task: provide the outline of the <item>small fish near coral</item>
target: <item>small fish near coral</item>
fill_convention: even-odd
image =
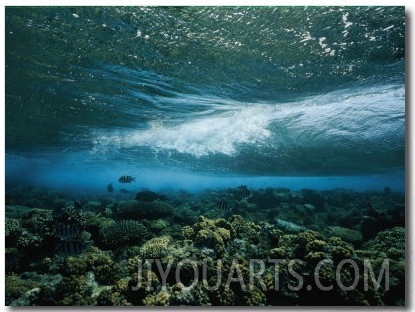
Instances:
[[[112,193],[114,190],[112,183],[111,183],[107,185],[107,192]]]
[[[77,237],[80,231],[80,228],[78,224],[59,224],[56,230],[56,236],[62,239],[71,239]]]
[[[245,185],[240,185],[242,186],[239,186],[241,198],[244,199],[248,199],[252,197],[253,195],[252,191]]]
[[[75,210],[80,211],[81,211],[83,207],[86,202],[86,200],[84,199],[79,200],[81,201],[75,200],[74,199],[73,207]]]
[[[81,241],[74,239],[69,239],[67,240],[61,240],[60,242],[55,249],[55,251],[58,255],[66,257],[69,256],[73,256],[78,255],[85,251],[86,251],[92,247],[93,243],[92,241]]]
[[[57,219],[61,218],[64,214],[66,210],[66,208],[64,207],[55,207],[54,209],[53,207],[52,214],[52,218],[56,220]]]
[[[134,179],[136,178],[128,175],[124,175],[122,176],[117,180],[121,183],[129,183],[137,181]]]
[[[221,201],[216,202],[216,206],[215,206],[217,210],[219,210],[223,212],[230,212],[232,211],[232,207],[225,201],[221,200]]]

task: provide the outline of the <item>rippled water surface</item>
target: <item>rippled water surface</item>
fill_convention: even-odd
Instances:
[[[389,186],[404,189],[405,151],[405,16],[403,7],[79,7],[7,7],[5,24],[6,58],[6,181],[8,185],[25,183],[106,188],[106,184],[124,174],[136,176],[138,185],[144,187],[200,187],[235,184],[247,180],[251,185],[278,184],[328,188],[338,186],[365,188]]]

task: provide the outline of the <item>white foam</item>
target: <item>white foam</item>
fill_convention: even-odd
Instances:
[[[149,147],[155,151],[167,151],[183,153],[198,157],[219,153],[233,157],[240,149],[241,145],[252,145],[257,149],[266,146],[278,151],[278,142],[292,143],[304,146],[312,144],[322,145],[332,142],[336,144],[342,140],[357,141],[364,139],[375,140],[384,136],[388,133],[398,133],[404,130],[405,108],[404,98],[405,94],[403,87],[392,86],[372,89],[353,90],[354,93],[342,91],[306,99],[300,102],[281,104],[270,104],[258,103],[246,104],[238,102],[227,102],[228,111],[224,111],[222,107],[214,113],[208,109],[208,115],[189,114],[189,119],[180,122],[170,123],[163,121],[153,121],[146,130],[129,130],[103,134],[102,132],[95,135],[93,153],[106,152],[110,149],[115,149],[141,147]],[[394,122],[388,124],[388,120],[392,115],[402,120],[398,123]]]
[[[269,117],[267,117],[268,107],[262,107],[258,105],[253,107],[246,107],[230,111],[213,116],[201,117],[176,125],[167,125],[160,121],[151,123],[149,129],[145,130],[135,130],[124,133],[119,133],[115,135],[100,135],[95,142],[94,152],[101,150],[104,146],[109,144],[113,146],[128,148],[130,147],[145,146],[151,147],[155,150],[173,150],[177,152],[191,154],[197,157],[205,156],[214,153],[221,153],[227,155],[232,155],[236,152],[238,144],[256,144],[267,138],[272,134],[266,128],[269,122]]]

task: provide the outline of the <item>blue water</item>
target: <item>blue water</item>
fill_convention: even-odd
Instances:
[[[105,191],[108,183],[117,181],[120,175],[132,175],[138,179],[126,188],[177,189],[196,190],[229,187],[246,184],[252,187],[283,186],[295,189],[307,188],[326,189],[341,187],[359,189],[382,189],[386,186],[402,192],[405,188],[405,14],[403,7],[146,7],[59,7],[17,8],[7,7],[5,32],[6,80],[6,96],[5,103],[6,189],[19,185],[43,186]]]

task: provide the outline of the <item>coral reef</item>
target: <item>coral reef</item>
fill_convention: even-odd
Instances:
[[[171,239],[170,238],[169,236],[163,236],[161,237],[157,237],[150,240],[143,244],[143,245],[140,250],[140,256],[145,259],[159,259],[163,257],[167,252],[167,249]]]
[[[202,287],[196,286],[198,287],[189,288],[184,286],[183,283],[178,283],[173,285],[171,291],[171,295],[169,299],[170,306],[202,306],[209,305],[210,299],[204,291]]]
[[[95,247],[94,246],[91,250],[83,253],[78,256],[70,256],[63,258],[59,258],[60,262],[55,261],[55,263],[49,264],[54,267],[49,267],[49,271],[53,270],[65,276],[80,276],[89,272],[93,273],[98,284],[103,285],[110,285],[120,278],[122,273],[122,269],[121,265],[113,260],[109,253],[102,251]]]
[[[375,238],[365,243],[365,249],[378,253],[385,253],[388,257],[393,259],[400,260],[405,259],[405,229],[401,227],[396,227],[391,229],[382,231],[377,234]]]
[[[147,239],[148,233],[147,228],[141,223],[137,221],[133,220],[121,220],[111,224],[107,225],[101,228],[100,233],[101,241],[104,246],[108,248],[122,247],[129,245],[139,245]]]
[[[155,294],[149,295],[148,296],[144,298],[143,302],[145,306],[167,306],[169,305],[169,301],[170,295],[167,291],[161,291]]]
[[[193,225],[192,230],[185,228],[182,232],[183,235],[187,235],[186,238],[194,241],[196,247],[203,248],[213,249],[217,257],[223,256],[225,252],[226,246],[232,237],[234,237],[236,233],[232,225],[223,219],[216,219],[212,220],[201,216],[198,222]]]
[[[17,300],[27,292],[39,286],[39,283],[31,280],[25,280],[21,278],[15,274],[6,275],[5,282],[5,301],[6,305],[17,305],[12,302]]]
[[[173,215],[173,209],[169,203],[158,201],[145,202],[143,201],[130,200],[132,201],[126,201],[120,202],[114,211],[114,216],[118,218],[139,220],[146,219],[154,219],[167,218]]]
[[[405,206],[403,205],[395,205],[394,208],[384,212],[377,209],[369,202],[364,216],[363,216],[361,224],[361,230],[364,241],[372,238],[379,232],[389,228],[396,227],[405,227],[405,212],[404,214]]]
[[[6,247],[11,247],[16,246],[19,237],[22,231],[22,229],[18,220],[13,218],[6,218],[5,221],[5,241]]]
[[[225,190],[207,190],[198,195],[182,192],[169,194],[167,198],[159,199],[125,201],[129,194],[84,198],[74,201],[72,197],[42,189],[28,190],[22,195],[15,189],[8,201],[16,206],[6,206],[5,234],[6,244],[6,305],[23,305],[176,306],[185,305],[197,306],[328,305],[405,305],[405,228],[401,226],[404,215],[404,196],[391,190],[360,192],[339,189],[328,191],[309,190],[293,191],[282,188],[254,189],[249,196],[241,195],[241,188],[230,188]],[[232,212],[223,212],[214,207],[219,198],[233,207]],[[374,221],[372,229],[368,222],[362,228],[361,221],[366,219]],[[389,275],[389,285],[385,282],[386,267]],[[258,272],[252,280],[252,271]],[[25,203],[36,208],[25,207]]]
[[[57,285],[56,294],[56,301],[57,305],[70,306],[78,306],[93,305],[96,301],[96,299],[92,297],[92,294],[94,285],[93,278],[93,274],[84,274],[86,275],[63,277],[62,281]]]
[[[324,232],[326,236],[337,236],[350,243],[357,244],[361,243],[363,238],[361,232],[357,230],[354,230],[339,226],[328,226]]]

